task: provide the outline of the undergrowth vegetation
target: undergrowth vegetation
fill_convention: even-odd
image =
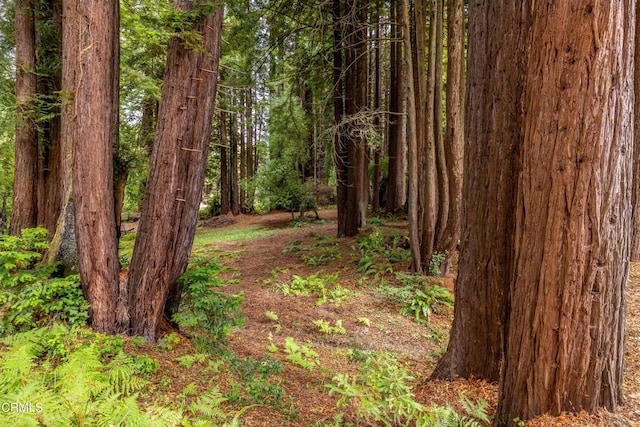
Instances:
[[[179,280],[182,297],[171,320],[180,330],[169,331],[154,345],[139,337],[109,336],[93,332],[87,325],[89,308],[76,275],[55,278],[56,266],[40,264],[47,247],[44,229],[25,230],[21,237],[0,236],[0,402],[15,404],[17,410],[0,411],[0,425],[23,426],[239,426],[244,416],[255,408],[264,407],[289,423],[297,423],[302,407],[288,390],[288,372],[302,372],[323,378],[318,392],[333,396],[337,405],[333,417],[322,422],[323,426],[352,426],[357,425],[478,426],[488,422],[486,401],[473,402],[461,395],[459,405],[465,409],[460,414],[450,407],[429,407],[417,402],[412,391],[416,381],[404,363],[389,353],[373,351],[337,352],[335,358],[353,366],[349,375],[326,367],[331,363],[321,349],[324,342],[353,339],[353,327],[376,328],[375,321],[363,316],[326,319],[322,314],[298,329],[299,334],[289,329],[287,314],[279,307],[259,312],[266,322],[267,346],[259,346],[265,354],[252,357],[237,354],[229,348],[228,335],[246,321],[241,309],[244,294],[229,292],[228,286],[241,282],[241,271],[224,266],[246,253],[246,249],[234,255],[216,253],[211,246],[221,239],[245,239],[272,233],[257,229],[228,231],[208,231],[198,236],[189,268]],[[299,255],[300,262],[309,267],[327,267],[307,275],[290,274],[287,267],[277,265],[261,282],[286,297],[312,298],[312,304],[327,313],[363,292],[372,293],[428,329],[431,315],[446,311],[453,303],[451,292],[432,277],[417,276],[394,270],[409,259],[408,242],[401,234],[386,234],[374,226],[370,233],[356,240],[350,252],[339,246],[336,238],[311,231],[311,244],[292,241],[282,253]],[[130,232],[121,240],[121,262],[126,266],[136,235]],[[356,293],[343,276],[360,275]],[[332,268],[344,255],[352,259],[342,263],[353,272]]]

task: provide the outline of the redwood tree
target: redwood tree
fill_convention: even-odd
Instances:
[[[474,2],[469,5],[467,101],[465,120],[466,133],[465,138],[462,227],[460,249],[459,269],[455,290],[454,318],[447,350],[434,371],[435,378],[473,377],[496,381],[500,378],[507,304],[507,288],[511,275],[511,242],[515,196],[513,181],[516,175],[517,157],[521,138],[521,94],[524,88],[522,72],[526,64],[525,42],[528,36],[529,12],[527,6],[515,7],[507,0],[478,3]]]
[[[633,100],[633,65],[634,1],[622,0],[595,4],[589,2],[519,5],[506,1],[470,5],[469,75],[467,117],[468,133],[465,157],[465,216],[454,318],[448,349],[434,375],[500,379],[500,394],[496,425],[509,425],[514,418],[527,419],[543,413],[558,414],[563,411],[614,409],[621,399],[625,306],[624,291],[628,273]]]
[[[63,126],[67,126],[66,137],[70,139],[73,152],[72,181],[76,239],[78,251],[78,266],[83,290],[91,306],[91,323],[96,330],[112,333],[117,332],[119,328],[116,324],[116,303],[118,299],[118,280],[119,266],[117,250],[113,190],[113,148],[116,140],[118,112],[116,105],[118,81],[118,20],[119,8],[117,2],[64,0],[64,29],[71,46],[78,47],[71,52],[67,51],[66,61],[62,66],[75,71],[75,79],[65,81],[73,86],[62,87],[73,95],[69,112],[70,116]]]
[[[603,407],[613,412],[622,399],[625,311],[625,291],[628,275],[633,139],[633,48],[635,17],[635,1],[623,0],[595,3],[585,0],[577,2],[559,2],[552,5],[535,4],[530,37],[530,52],[525,82],[523,139],[514,218],[515,226],[506,341],[506,354],[496,422],[505,426],[515,417],[526,419],[547,412],[557,416],[564,411],[576,412],[582,409],[593,412]]]
[[[149,175],[137,237],[132,258],[128,284],[131,332],[155,341],[163,314],[170,314],[179,299],[180,291],[177,280],[186,268],[193,242],[207,159],[215,98],[222,26],[223,9],[206,1],[177,0],[176,9],[185,13],[176,18],[187,20],[179,22],[186,30],[170,41]]]
[[[37,194],[38,148],[35,122],[36,74],[36,44],[34,6],[33,0],[17,0],[15,6],[16,69],[16,91],[17,111],[15,141],[15,153],[13,199],[13,210],[10,230],[11,234],[18,235],[23,228],[33,227],[37,226]]]

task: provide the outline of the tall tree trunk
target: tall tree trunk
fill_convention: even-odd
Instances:
[[[640,13],[636,10],[634,58],[638,58],[634,61],[634,120],[633,177],[632,200],[633,211],[631,231],[631,237],[630,260],[636,262],[640,261],[640,161]]]
[[[230,115],[229,131],[230,147],[230,197],[231,211],[233,215],[238,215],[240,211],[239,179],[238,174],[238,145],[237,141],[235,113]]]
[[[60,268],[64,274],[77,270],[78,260],[75,226],[75,213],[73,199],[73,146],[75,135],[77,110],[76,103],[73,97],[73,92],[78,86],[78,79],[79,69],[77,65],[77,56],[80,49],[80,41],[77,35],[76,1],[62,1],[62,49],[61,86],[67,94],[62,99],[60,123],[59,174],[61,199],[60,212],[56,224],[56,228],[46,256],[48,262],[56,262],[61,264]]]
[[[443,127],[443,107],[442,103],[443,85],[443,53],[444,13],[444,0],[435,0],[434,5],[435,32],[434,85],[434,141],[436,157],[437,189],[437,218],[435,232],[434,248],[441,252],[444,250],[442,246],[444,234],[449,215],[449,185],[448,181],[446,152]]]
[[[75,42],[78,47],[67,65],[76,69],[75,87],[62,88],[73,93],[73,116],[68,124],[73,152],[73,197],[75,212],[75,227],[78,252],[78,265],[82,287],[91,307],[91,322],[95,330],[111,333],[117,332],[120,328],[116,323],[116,304],[118,296],[118,279],[119,269],[114,212],[113,169],[113,148],[116,135],[117,111],[114,100],[118,82],[116,40],[118,36],[118,21],[119,11],[117,2],[67,0],[65,8],[65,29],[71,37],[77,37]]]
[[[249,185],[255,174],[254,145],[253,107],[253,92],[249,87],[247,94],[245,118],[246,130],[246,162],[247,166],[246,177]],[[253,212],[254,208],[254,194],[252,185],[247,186],[248,191],[245,197],[246,209],[248,213]]]
[[[436,22],[437,10],[437,0],[429,0],[431,7],[429,11],[429,37],[428,58],[428,69],[425,77],[418,76],[419,85],[424,86],[424,127],[422,137],[418,141],[418,149],[423,158],[418,159],[421,163],[419,179],[423,192],[419,201],[422,221],[421,227],[422,233],[420,243],[420,259],[412,261],[417,272],[427,272],[435,243],[438,214],[438,181],[436,147],[435,137],[436,133],[436,105],[435,98],[442,95],[436,93],[436,76],[437,26]],[[416,4],[416,12],[421,14],[421,9],[426,7],[426,0],[418,0]],[[422,37],[416,36],[417,41]],[[416,20],[418,26],[420,21]]]
[[[354,234],[348,227],[349,219],[347,206],[348,186],[347,181],[349,160],[348,153],[348,144],[344,121],[346,111],[345,106],[344,63],[345,62],[343,44],[344,25],[343,20],[344,11],[341,0],[332,0],[333,49],[333,95],[334,121],[336,128],[334,136],[335,163],[337,187],[337,194],[336,198],[338,223],[337,232],[338,237]]]
[[[390,75],[388,141],[387,149],[389,161],[388,170],[386,207],[386,213],[395,213],[403,208],[406,201],[406,110],[406,85],[405,60],[403,56],[403,41],[402,0],[392,0],[390,6],[391,26],[390,59]]]
[[[35,119],[35,105],[37,82],[35,66],[36,54],[35,20],[34,13],[35,5],[32,0],[17,0],[15,6],[16,67],[16,93],[17,111],[15,135],[15,153],[12,216],[10,228],[10,234],[19,235],[22,229],[37,226],[37,203],[38,149]]]
[[[521,128],[522,95],[524,86],[521,76],[527,62],[525,43],[527,39],[530,13],[526,6],[515,8],[511,1],[503,0],[469,4],[469,36],[465,150],[464,156],[463,213],[459,268],[455,289],[454,318],[447,350],[432,374],[436,378],[472,377],[494,381],[499,379],[504,343],[508,286],[511,276],[513,221],[515,198],[514,180],[517,175],[519,142],[523,138]]]
[[[635,0],[595,3],[588,1],[535,5],[530,38],[530,50],[524,95],[524,137],[514,214],[515,232],[506,341],[506,355],[496,423],[507,426],[515,416],[525,420],[544,413],[557,415],[565,411],[576,412],[582,409],[592,413],[603,407],[612,412],[622,400],[625,315],[625,291],[628,275],[633,126],[633,53]]]
[[[204,180],[215,99],[221,36],[223,9],[202,1],[178,0],[175,9],[187,12],[199,7],[203,12],[200,18],[195,20],[191,29],[201,35],[202,45],[195,48],[188,47],[178,35],[170,41],[150,171],[138,234],[132,258],[128,284],[131,332],[155,342],[163,314],[170,315],[179,300],[180,292],[177,280],[185,271],[193,242]]]
[[[248,213],[246,206],[246,195],[245,186],[247,175],[248,164],[247,163],[247,155],[246,144],[247,140],[246,111],[246,92],[242,91],[240,98],[240,110],[244,112],[239,114],[239,120],[240,135],[239,139],[240,149],[240,167],[239,176],[241,183],[239,186],[239,203],[241,212]]]
[[[442,273],[446,274],[452,256],[458,244],[460,237],[462,200],[464,138],[464,20],[464,0],[448,0],[447,9],[447,57],[446,120],[445,151],[447,167],[449,201],[448,218],[446,226],[443,232],[440,247],[446,255],[445,259],[441,265]]]
[[[368,19],[368,0],[355,0],[356,14],[356,31],[355,40],[356,46],[355,50],[356,54],[357,68],[356,84],[357,90],[357,109],[359,114],[369,114],[369,68],[367,35]],[[368,168],[369,160],[369,142],[362,132],[357,141],[356,149],[357,157],[356,163],[358,203],[359,227],[365,226],[368,213],[369,199],[369,186],[370,182]]]
[[[403,32],[403,47],[406,54],[404,56],[404,65],[407,72],[407,76],[406,80],[407,84],[407,138],[408,180],[408,219],[409,239],[412,243],[410,247],[411,255],[414,262],[414,269],[419,268],[420,250],[419,244],[415,244],[420,240],[419,217],[419,205],[418,201],[419,197],[418,181],[420,164],[418,154],[416,93],[413,61],[411,35],[411,25],[409,7],[409,0],[400,0],[402,3],[402,21],[404,25]]]
[[[228,143],[227,126],[227,121],[226,112],[221,110],[220,113],[220,130],[221,134],[220,157],[220,194],[221,214],[225,215],[230,212],[229,193],[229,181],[228,162],[227,147]]]
[[[61,101],[61,70],[60,66],[62,54],[62,7],[61,0],[40,1],[36,21],[41,21],[41,25],[36,25],[36,43],[39,47],[39,53],[36,67],[39,71],[38,84],[38,93],[44,96],[44,100],[50,100],[45,106],[44,116],[39,118],[41,131],[39,135],[38,194],[38,224],[44,226],[49,232],[50,237],[54,235],[58,219],[60,215],[64,198],[61,144],[61,109],[56,101]]]
[[[374,40],[375,38],[373,52],[374,52],[373,67],[373,79],[374,83],[373,90],[373,100],[372,104],[374,115],[374,126],[376,130],[381,130],[380,117],[380,111],[382,92],[381,57],[380,28],[380,0],[376,1]],[[372,192],[371,199],[372,211],[377,213],[381,207],[380,187],[381,175],[381,167],[380,163],[381,153],[384,147],[383,143],[373,146],[373,161]]]

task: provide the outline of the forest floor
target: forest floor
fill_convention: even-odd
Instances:
[[[498,385],[475,380],[433,381],[428,377],[446,348],[453,312],[450,306],[436,305],[428,320],[421,324],[403,313],[402,305],[389,289],[399,286],[395,273],[408,271],[408,260],[389,263],[379,256],[372,267],[361,266],[363,238],[372,233],[395,237],[406,232],[406,222],[388,219],[366,227],[357,238],[336,239],[336,210],[322,210],[321,221],[292,222],[291,213],[277,213],[255,216],[217,217],[199,226],[194,251],[196,257],[217,257],[228,270],[220,275],[229,284],[219,289],[226,294],[244,294],[241,312],[246,318],[244,325],[232,330],[227,347],[238,359],[261,360],[266,356],[280,361],[286,369],[268,375],[268,383],[279,385],[287,394],[279,398],[283,405],[237,405],[234,410],[246,408],[240,417],[244,426],[304,426],[371,425],[364,422],[357,424],[358,404],[337,407],[339,395],[330,395],[328,386],[337,374],[358,375],[364,355],[385,352],[392,355],[409,371],[415,400],[430,407],[450,406],[465,415],[461,395],[473,402],[488,401],[488,414],[493,415],[497,401]],[[544,416],[528,422],[525,426],[640,426],[640,264],[634,264],[631,269],[628,291],[626,369],[624,389],[626,401],[615,414]],[[148,352],[162,363],[156,379],[158,391],[178,394],[191,382],[211,384],[205,369],[187,369],[176,361],[180,356],[194,351],[186,338],[178,333],[181,344],[163,352],[149,346]],[[322,303],[319,295],[285,295],[283,290],[297,276],[304,278],[315,275],[321,278],[331,274],[338,274],[334,285],[327,284],[329,301]],[[307,343],[318,354],[305,359],[316,361],[306,369],[293,362],[285,350],[291,337],[299,344]],[[331,301],[329,287],[337,284],[352,292],[342,301]],[[215,384],[224,392],[233,387],[233,381],[216,373]],[[454,278],[430,277],[428,283],[436,283],[452,291]],[[320,319],[332,326],[343,325],[344,332],[322,332],[317,324]],[[392,245],[391,237],[384,240]]]

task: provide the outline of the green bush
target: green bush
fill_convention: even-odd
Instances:
[[[65,322],[73,326],[85,325],[87,321],[89,305],[83,295],[77,275],[60,278],[50,278],[56,266],[45,266],[38,264],[47,248],[46,237],[46,230],[38,228],[36,229],[25,229],[20,237],[12,236],[0,236],[0,336],[49,324],[56,321]]]

